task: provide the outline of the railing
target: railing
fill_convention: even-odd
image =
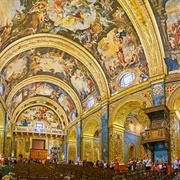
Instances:
[[[158,128],[150,128],[145,130],[145,132],[141,133],[141,139],[142,143],[152,142],[159,141],[164,141],[169,139],[169,133],[167,129],[162,127]]]
[[[15,132],[20,132],[35,133],[47,134],[60,135],[65,135],[65,132],[61,130],[57,130],[59,129],[55,130],[42,129],[28,128],[23,128],[17,127],[12,131]]]

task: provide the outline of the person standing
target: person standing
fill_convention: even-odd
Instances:
[[[173,168],[176,174],[178,171],[179,165],[178,158],[176,158],[173,163]]]
[[[151,159],[147,158],[145,162],[145,167],[146,171],[150,171],[151,169]]]

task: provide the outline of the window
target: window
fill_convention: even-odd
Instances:
[[[122,75],[120,78],[120,79],[119,83],[120,87],[126,87],[132,84],[135,78],[135,74],[132,72],[126,72],[123,74]]]
[[[38,123],[40,122],[36,123],[36,129],[43,129],[44,125],[43,123]]]
[[[4,86],[0,85],[0,95],[4,94],[3,93],[3,87]]]
[[[92,96],[90,96],[87,101],[87,107],[89,108],[93,106],[94,104],[94,97]]]
[[[74,120],[75,118],[75,113],[72,113],[71,115],[71,119]]]

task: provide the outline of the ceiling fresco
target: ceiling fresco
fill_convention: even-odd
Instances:
[[[65,82],[75,90],[81,100],[84,100],[88,95],[93,93],[94,95],[98,96],[100,101],[100,93],[96,83],[92,76],[88,70],[83,64],[73,57],[59,50],[51,48],[37,48],[22,53],[13,58],[12,61],[7,64],[2,70],[2,74],[9,86],[9,91],[19,82],[26,78],[36,75],[40,75],[44,74],[53,76],[58,78]],[[9,94],[8,90],[6,93]]]
[[[17,106],[22,102],[27,99],[31,97],[38,96],[44,96],[52,99],[61,105],[64,110],[67,114],[70,120],[71,114],[72,113],[76,113],[76,111],[77,111],[74,103],[71,97],[61,88],[55,85],[48,82],[47,83],[43,82],[44,83],[41,82],[37,83],[33,83],[24,87],[17,92],[13,97],[10,104],[9,108],[9,112],[11,116],[12,115]]]
[[[64,127],[72,121],[73,112],[77,118],[89,110],[87,103],[89,97],[93,97],[95,101],[94,108],[98,103],[101,107],[105,100],[108,100],[122,94],[127,87],[122,87],[120,82],[125,72],[133,72],[134,78],[128,87],[143,83],[159,73],[161,75],[166,73],[166,64],[168,73],[175,73],[179,72],[180,62],[180,5],[179,0],[151,0],[147,1],[131,0],[125,1],[117,0],[34,0],[2,0],[2,5],[0,9],[0,60],[3,64],[0,68],[0,92],[8,108],[8,113],[10,118],[18,116],[16,125],[21,126],[25,123],[27,125],[33,125],[26,119],[38,120],[38,117],[33,119],[34,114],[40,114],[47,104],[53,108],[45,112],[53,111],[46,116],[52,115],[58,120],[53,112],[57,110],[57,114],[67,120],[62,121]],[[39,101],[42,97],[48,98],[58,104],[61,108],[56,109],[56,105],[45,100]],[[27,104],[22,103],[26,101],[33,106],[26,108]],[[71,50],[70,44],[74,46]],[[37,107],[36,104],[42,103]],[[24,46],[27,42],[27,48]],[[44,117],[43,121],[47,122]],[[59,41],[55,41],[56,37]]]
[[[48,108],[43,106],[33,106],[35,107],[31,107],[23,111],[18,118],[16,122],[16,127],[29,127],[36,128],[36,122],[43,122],[46,127],[46,128],[53,129],[61,129],[62,127],[61,121],[55,112]]]
[[[112,94],[119,92],[118,86],[118,81],[120,74],[128,69],[134,69],[136,76],[136,82],[140,83],[147,80],[149,76],[149,70],[142,46],[132,24],[124,11],[117,1],[97,1],[93,0],[81,1],[72,0],[72,1],[53,0],[35,1],[37,0],[29,1],[22,1],[17,0],[15,5],[14,2],[6,4],[8,11],[2,20],[1,24],[1,49],[5,48],[10,43],[18,39],[32,34],[41,33],[59,34],[67,37],[78,43],[88,50],[97,59],[105,74],[109,82],[109,87]],[[21,62],[25,67],[25,63],[22,58]],[[76,63],[70,60],[71,66]],[[41,70],[37,68],[33,70],[38,72]],[[64,70],[64,74],[67,74],[66,70],[62,69],[60,70]]]
[[[11,121],[12,123],[16,122],[16,121],[22,113],[28,109],[34,108],[34,106],[43,107],[47,109],[47,108],[52,110],[51,111],[55,112],[59,119],[60,121],[61,119],[62,128],[63,128],[68,125],[69,122],[71,122],[66,115],[66,114],[61,106],[56,103],[52,98],[52,100],[47,97],[43,97],[43,101],[42,98],[42,96],[37,96],[39,97],[35,97],[29,98],[21,103],[18,108],[17,107],[13,114],[12,121]],[[71,120],[75,120],[73,119],[71,118]]]
[[[158,24],[161,31],[161,35],[163,43],[164,43],[165,55],[166,56],[164,59],[167,66],[167,71],[168,69],[169,74],[175,73],[179,73],[180,61],[180,5],[179,0],[165,0],[160,3],[152,0],[152,8],[156,11],[155,16]]]

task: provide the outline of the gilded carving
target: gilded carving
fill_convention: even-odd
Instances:
[[[6,141],[5,152],[5,156],[7,157],[11,157],[11,147],[12,149],[11,144],[11,137],[7,137]]]
[[[124,163],[124,152],[123,154],[124,150],[124,131],[116,129],[117,128],[112,128],[111,130],[110,128],[109,135],[109,161],[115,161],[113,160],[118,159],[119,164],[120,163]]]
[[[0,128],[4,128],[5,122],[5,112],[1,103],[0,104],[0,120],[1,118],[0,123]]]
[[[76,159],[76,144],[68,143],[68,160],[74,161],[75,163]]]
[[[87,160],[88,161],[94,161],[94,157],[93,152],[94,152],[93,143],[93,137],[92,139],[84,138],[83,139],[83,149],[81,150],[83,150],[82,154],[82,158]]]
[[[72,128],[68,133],[68,139],[67,137],[69,143],[70,140],[71,141],[77,141],[77,132],[75,128]]]
[[[83,128],[83,135],[87,135],[94,136],[95,130],[95,129],[100,123],[101,122],[97,119],[94,119],[94,116],[92,119],[90,116],[90,120],[89,118]]]
[[[180,142],[179,135],[179,130],[178,132],[179,127],[178,120],[175,113],[171,113],[170,116],[170,139],[171,139],[170,143],[171,159],[172,163],[174,161],[176,157],[179,157],[179,140]]]
[[[0,157],[4,156],[3,155],[3,151],[4,137],[4,131],[0,131]]]

